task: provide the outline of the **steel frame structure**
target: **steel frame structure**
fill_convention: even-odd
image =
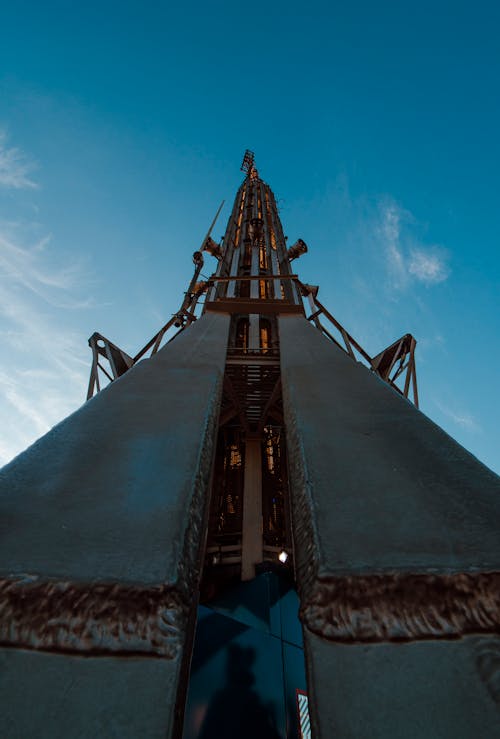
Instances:
[[[230,277],[213,275],[206,281],[197,282],[204,262],[201,252],[194,252],[195,271],[179,310],[159,330],[133,358],[97,331],[89,339],[93,359],[91,368],[87,399],[101,390],[103,378],[111,382],[121,376],[137,362],[147,356],[154,356],[165,340],[170,341],[197,319],[196,313],[201,298],[214,286],[231,282],[291,281],[299,288],[305,304],[310,306],[310,314],[305,317],[324,335],[355,361],[362,361],[378,376],[406,398],[411,399],[418,409],[419,404],[415,357],[416,339],[410,334],[406,334],[376,355],[372,357],[317,298],[318,287],[304,284],[296,274],[286,275],[281,274],[237,276]],[[304,306],[278,301],[253,299],[250,305],[252,310],[259,313],[305,312]],[[249,303],[237,297],[205,301],[204,309],[220,310],[233,314],[248,313]],[[329,322],[329,327],[325,326],[321,318]]]
[[[246,151],[242,166],[246,177],[237,194],[222,243],[213,241],[211,234],[223,204],[218,209],[199,250],[193,253],[194,272],[179,308],[135,356],[131,357],[101,334],[95,332],[89,340],[93,355],[88,398],[100,391],[105,382],[113,382],[143,358],[154,356],[164,343],[172,341],[207,311],[224,312],[232,317],[227,352],[219,419],[219,434],[224,435],[224,444],[220,439],[212,496],[212,511],[204,566],[241,566],[243,580],[253,576],[249,560],[276,561],[283,546],[292,554],[290,524],[286,501],[286,471],[278,478],[266,468],[265,438],[282,438],[274,453],[286,458],[279,344],[278,316],[288,313],[301,315],[352,360],[361,362],[383,381],[418,407],[414,336],[407,334],[376,355],[371,356],[318,299],[319,287],[304,284],[290,264],[309,250],[302,238],[288,248],[283,232],[274,195],[268,186],[260,180],[252,152]],[[229,438],[237,439],[238,454],[247,459],[239,472],[220,472]],[[264,534],[248,524],[249,519],[260,519],[277,528],[271,542],[264,540]],[[216,270],[210,277],[201,279],[205,251],[217,260]],[[235,473],[241,476],[236,492],[229,480]],[[269,331],[268,340],[262,344],[262,330]],[[242,510],[250,502],[253,510]]]

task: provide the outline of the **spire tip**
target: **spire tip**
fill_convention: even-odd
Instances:
[[[248,148],[245,152],[241,167],[240,166],[241,171],[245,172],[250,179],[258,179],[258,173],[256,168],[254,164],[255,154],[250,150]]]

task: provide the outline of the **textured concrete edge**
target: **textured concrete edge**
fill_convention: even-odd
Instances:
[[[212,392],[212,401],[207,410],[206,420],[199,453],[198,463],[192,485],[192,494],[188,518],[189,522],[185,534],[183,551],[179,566],[179,579],[181,592],[186,605],[183,626],[184,631],[183,658],[179,667],[177,697],[174,710],[172,736],[181,737],[183,732],[184,714],[188,688],[190,664],[197,618],[196,612],[199,596],[199,585],[203,563],[203,559],[207,535],[213,461],[214,460],[223,384],[223,374],[219,373]]]
[[[149,587],[111,583],[76,583],[27,576],[0,579],[0,645],[35,650],[81,653],[93,656],[115,654],[144,654],[173,659],[179,655],[183,641],[183,627],[185,607],[174,588],[164,585]]]
[[[422,639],[450,639],[472,634],[500,634],[500,573],[474,571],[450,573],[389,572],[358,575],[340,574],[336,575],[321,572],[321,548],[314,521],[314,494],[308,473],[307,461],[299,430],[300,423],[290,397],[293,392],[293,380],[287,377],[283,384],[283,395],[287,434],[288,461],[291,489],[292,523],[299,595],[301,600],[300,616],[304,626],[317,635],[332,641],[348,643],[361,642],[406,641]]]
[[[360,576],[324,576],[317,580],[312,591],[301,605],[301,619],[310,631],[328,640],[340,642],[368,642],[409,641],[421,639],[457,638],[470,634],[500,634],[500,572],[468,572],[448,574],[385,573]]]
[[[190,614],[196,602],[194,596],[200,575],[203,538],[203,526],[208,510],[208,492],[222,387],[222,374],[218,373],[212,388],[193,477],[189,482],[191,494],[183,545],[175,583],[148,586],[99,582],[95,583],[73,582],[35,575],[0,578],[0,645],[39,650],[78,653],[96,656],[114,654],[146,655],[172,659],[178,658],[186,645],[186,629]]]
[[[193,606],[193,594],[198,588],[202,564],[202,549],[205,542],[210,492],[209,487],[217,435],[217,426],[219,417],[223,383],[223,374],[219,372],[212,390],[212,397],[207,412],[199,450],[198,461],[191,484],[192,493],[188,517],[189,524],[186,528],[183,549],[178,570],[178,577],[179,589],[189,609]]]
[[[322,695],[320,688],[324,683],[320,675],[317,674],[318,662],[315,655],[313,647],[313,641],[317,635],[311,634],[305,625],[303,629],[304,645],[304,652],[306,671],[308,699],[309,715],[311,726],[311,737],[318,739],[325,737],[329,737],[336,727],[328,720],[324,723],[328,723],[326,735],[322,733],[322,727],[324,719],[324,715],[320,713],[319,705]]]
[[[298,422],[296,412],[290,397],[290,392],[287,381],[285,381],[286,373],[282,371],[282,388],[286,433],[288,467],[291,492],[292,530],[299,594],[302,600],[313,590],[318,573],[318,562],[319,542],[312,513],[314,508],[311,486],[308,476],[306,457],[301,436],[298,429]]]

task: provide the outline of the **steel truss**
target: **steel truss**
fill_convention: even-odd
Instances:
[[[237,281],[268,280],[291,280],[297,284],[305,301],[309,303],[310,313],[307,317],[321,332],[354,360],[362,361],[377,375],[405,397],[412,400],[415,406],[419,406],[415,356],[416,340],[411,334],[406,334],[375,356],[370,356],[343,326],[317,298],[318,287],[302,283],[297,275],[241,276],[229,278],[212,275],[207,281],[198,281],[203,262],[202,252],[195,252],[193,256],[195,271],[179,311],[158,331],[133,358],[100,333],[94,333],[89,340],[93,357],[87,399],[99,392],[104,381],[112,382],[123,374],[139,360],[156,353],[166,338],[170,341],[197,319],[196,313],[200,299],[210,288],[219,283],[227,283],[229,279]],[[273,300],[225,298],[213,300],[204,307],[231,313],[243,313],[245,308],[255,313],[284,313],[291,310],[303,312],[304,308],[293,304],[286,300]],[[252,364],[249,357],[239,357],[241,364]],[[330,326],[325,326],[321,319],[328,321]],[[268,361],[263,353],[261,361]],[[177,329],[172,335],[171,328]]]

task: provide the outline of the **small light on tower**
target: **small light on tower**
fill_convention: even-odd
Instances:
[[[279,555],[279,560],[284,564],[285,564],[288,558],[288,553],[284,550],[282,550]]]

